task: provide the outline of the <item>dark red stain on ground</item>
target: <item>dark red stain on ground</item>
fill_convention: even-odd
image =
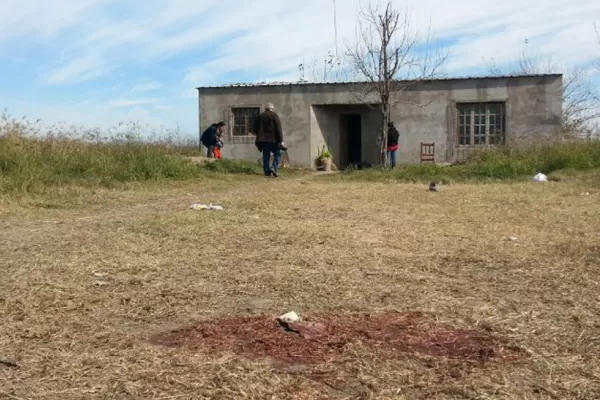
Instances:
[[[438,357],[483,363],[490,361],[515,358],[519,352],[489,332],[476,329],[437,324],[432,317],[419,313],[386,312],[382,313],[324,314],[314,315],[302,322],[283,327],[274,318],[266,316],[251,316],[201,321],[194,325],[154,336],[151,340],[154,344],[172,347],[183,346],[191,350],[209,353],[234,353],[252,359],[269,359],[288,364],[310,365],[332,361],[342,356],[347,345],[359,341],[386,357],[398,357],[409,354]]]

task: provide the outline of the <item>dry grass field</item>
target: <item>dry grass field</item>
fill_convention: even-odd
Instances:
[[[583,183],[454,184],[432,194],[421,184],[372,183],[296,176],[277,180],[249,177],[197,183],[151,184],[118,191],[105,189],[72,191],[73,200],[20,198],[0,201],[0,399],[438,399],[600,399],[600,191]],[[327,349],[318,362],[303,361],[302,354],[287,353],[287,363],[253,355],[282,353],[308,339],[283,331],[271,320],[290,310],[339,326],[352,320],[358,336],[314,343]],[[378,333],[376,321],[383,311],[416,315],[415,320]],[[480,341],[460,349],[458,336],[487,337],[494,346],[486,358],[476,354]],[[167,346],[152,339],[184,327],[192,337]],[[193,211],[188,207],[197,201],[223,204],[225,211]],[[244,341],[224,343],[245,332]],[[396,347],[378,342],[385,335]]]

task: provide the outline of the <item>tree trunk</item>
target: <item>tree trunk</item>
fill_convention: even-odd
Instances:
[[[387,142],[388,130],[389,116],[388,107],[384,105],[382,112],[383,119],[381,135],[380,152],[380,158],[381,166],[386,166],[387,158]]]

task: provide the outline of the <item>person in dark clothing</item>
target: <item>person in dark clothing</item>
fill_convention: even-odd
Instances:
[[[396,153],[399,147],[399,133],[395,126],[393,122],[389,122],[388,126],[387,145],[387,157],[389,164],[391,168],[395,168],[396,164]]]
[[[214,150],[215,146],[217,146],[220,136],[224,130],[226,125],[222,120],[221,122],[211,124],[203,133],[201,136],[201,142],[207,149],[207,158],[214,158]]]
[[[281,159],[281,151],[286,149],[284,145],[281,124],[279,117],[274,111],[274,107],[272,103],[267,103],[265,111],[259,115],[254,122],[253,131],[256,135],[256,139],[255,144],[258,149],[263,155],[263,161],[264,175],[269,176],[278,177],[277,172]],[[270,166],[270,159],[272,153],[273,155],[273,162]]]

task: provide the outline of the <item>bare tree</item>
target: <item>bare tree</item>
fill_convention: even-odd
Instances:
[[[504,75],[530,75],[552,73],[563,73],[562,98],[563,96],[562,119],[563,136],[578,136],[587,132],[588,124],[600,116],[598,105],[600,96],[589,75],[589,68],[578,66],[567,68],[563,71],[561,67],[550,58],[523,52],[516,62],[511,63],[513,66],[505,71],[494,62],[488,63],[489,72],[495,76]]]
[[[410,102],[403,98],[402,94],[421,82],[440,76],[440,70],[447,58],[447,52],[438,47],[434,48],[431,44],[429,30],[424,38],[411,28],[411,14],[407,10],[397,11],[389,0],[385,7],[370,4],[360,7],[356,43],[348,47],[347,52],[348,61],[362,82],[356,86],[356,93],[360,102],[368,104],[373,100],[383,117],[383,124],[380,140],[380,151],[382,164],[386,163],[386,151],[388,125],[392,105],[399,102]],[[423,104],[410,103],[416,106],[423,106]]]
[[[600,73],[600,56],[597,56],[594,61],[594,65],[597,71]],[[594,24],[594,28],[597,40],[599,45],[600,45],[600,30],[596,24]]]
[[[343,56],[338,56],[332,51],[328,51],[322,60],[316,57],[308,62],[304,62],[298,66],[299,71],[301,76],[300,81],[305,82],[323,83],[328,82],[337,82],[347,80],[349,80],[349,70],[344,60]]]

